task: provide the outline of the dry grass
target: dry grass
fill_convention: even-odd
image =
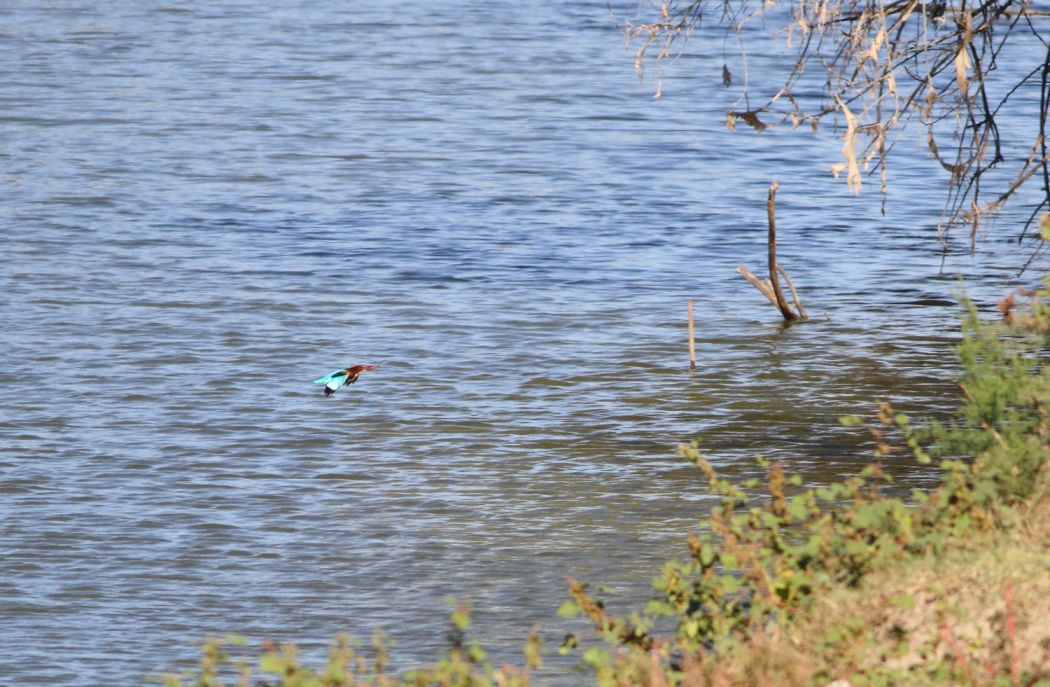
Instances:
[[[1050,469],[1045,468],[1036,493],[1012,527],[959,542],[942,555],[910,558],[869,576],[859,589],[838,589],[821,597],[785,634],[775,630],[730,655],[687,667],[687,687],[772,687],[890,685],[1050,685]]]
[[[989,684],[1001,677],[1010,677],[1009,684],[1020,684],[1020,675],[1036,675],[1050,668],[1050,555],[1050,532],[1044,527],[1032,527],[976,538],[943,556],[911,561],[873,576],[860,590],[838,592],[820,601],[796,638],[807,635],[826,637],[824,656],[828,674],[842,676],[892,671],[911,676],[911,684],[922,684],[946,667],[966,684]],[[1044,509],[1040,512],[1044,525],[1047,520]]]

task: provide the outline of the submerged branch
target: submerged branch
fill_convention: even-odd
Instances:
[[[802,319],[789,304],[783,293],[780,283],[776,258],[775,200],[775,195],[779,186],[778,182],[773,181],[769,188],[767,204],[768,226],[768,258],[770,279],[777,306],[786,321],[794,321]]]
[[[808,320],[807,316],[794,285],[786,271],[776,262],[775,194],[779,186],[778,182],[773,181],[770,186],[767,204],[768,222],[768,262],[770,277],[762,281],[742,265],[737,268],[737,272],[743,276],[775,307],[780,311],[784,319],[789,322]],[[787,301],[778,278],[782,275],[787,283],[792,295],[794,307]]]

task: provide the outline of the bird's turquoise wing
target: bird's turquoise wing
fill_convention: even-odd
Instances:
[[[339,385],[334,388],[340,387],[345,380],[346,376],[345,370],[336,370],[322,377],[313,380],[313,383],[318,384],[323,384],[327,385],[334,380],[339,379]]]
[[[325,384],[326,388],[330,391],[333,392],[342,387],[347,381],[347,377],[345,376],[338,376],[333,378]]]

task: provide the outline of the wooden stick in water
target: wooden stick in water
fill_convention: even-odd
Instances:
[[[767,203],[768,227],[768,260],[771,286],[775,296],[777,306],[785,320],[790,321],[798,320],[799,317],[788,304],[780,286],[776,258],[775,202],[775,194],[780,185],[775,180],[770,184]]]
[[[695,351],[694,334],[693,300],[687,300],[688,324],[689,347],[690,365],[690,369],[695,369],[696,365]]]
[[[737,272],[741,274],[746,279],[763,295],[767,298],[774,307],[779,307],[771,286],[767,280],[763,281],[750,272],[745,266],[742,265],[737,268]]]
[[[737,268],[737,272],[743,276],[775,307],[779,310],[786,321],[806,320],[808,318],[794,285],[787,273],[778,263],[776,257],[775,195],[779,185],[775,180],[770,185],[767,202],[768,232],[767,248],[768,252],[769,279],[760,279],[742,265]],[[794,307],[787,300],[778,279],[782,276],[786,282],[792,295]]]
[[[786,281],[791,293],[795,307],[801,320],[807,320],[808,316],[803,306],[793,283],[790,277],[784,269],[777,263],[777,270],[781,276],[783,276]]]

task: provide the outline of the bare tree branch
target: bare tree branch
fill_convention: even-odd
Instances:
[[[938,230],[947,251],[949,236],[956,227],[969,226],[970,251],[975,248],[979,227],[1019,191],[1025,182],[1038,174],[1044,205],[1050,205],[1050,162],[1047,139],[1047,113],[1050,108],[1050,43],[1042,33],[1050,27],[1050,10],[1033,8],[1030,0],[737,0],[649,0],[656,14],[651,21],[626,24],[625,35],[636,47],[636,68],[659,64],[705,20],[738,35],[746,70],[746,47],[757,26],[783,35],[796,54],[787,75],[776,83],[754,84],[745,72],[740,97],[726,117],[731,128],[738,119],[759,130],[784,123],[816,125],[830,115],[844,119],[843,161],[832,169],[843,172],[852,191],[860,191],[861,173],[878,171],[882,188],[886,192],[892,149],[891,132],[913,124],[925,129],[930,153],[949,174],[945,212]],[[1006,140],[998,121],[1008,101],[1021,89],[1035,88],[1038,75],[1040,109],[1027,133],[1029,140]],[[997,72],[999,59],[1008,44],[1036,40],[1047,50],[1045,54],[1029,50],[1009,53],[1013,70],[1022,58],[1034,62],[1008,83]],[[1038,151],[1023,162],[1015,153],[1018,149]],[[823,82],[823,92],[814,98],[814,77]],[[938,141],[954,140],[952,150],[941,150]],[[1002,167],[1008,169],[1012,178],[988,172]],[[765,100],[753,100],[751,90],[762,90]],[[722,65],[726,86],[732,82],[727,66]]]

